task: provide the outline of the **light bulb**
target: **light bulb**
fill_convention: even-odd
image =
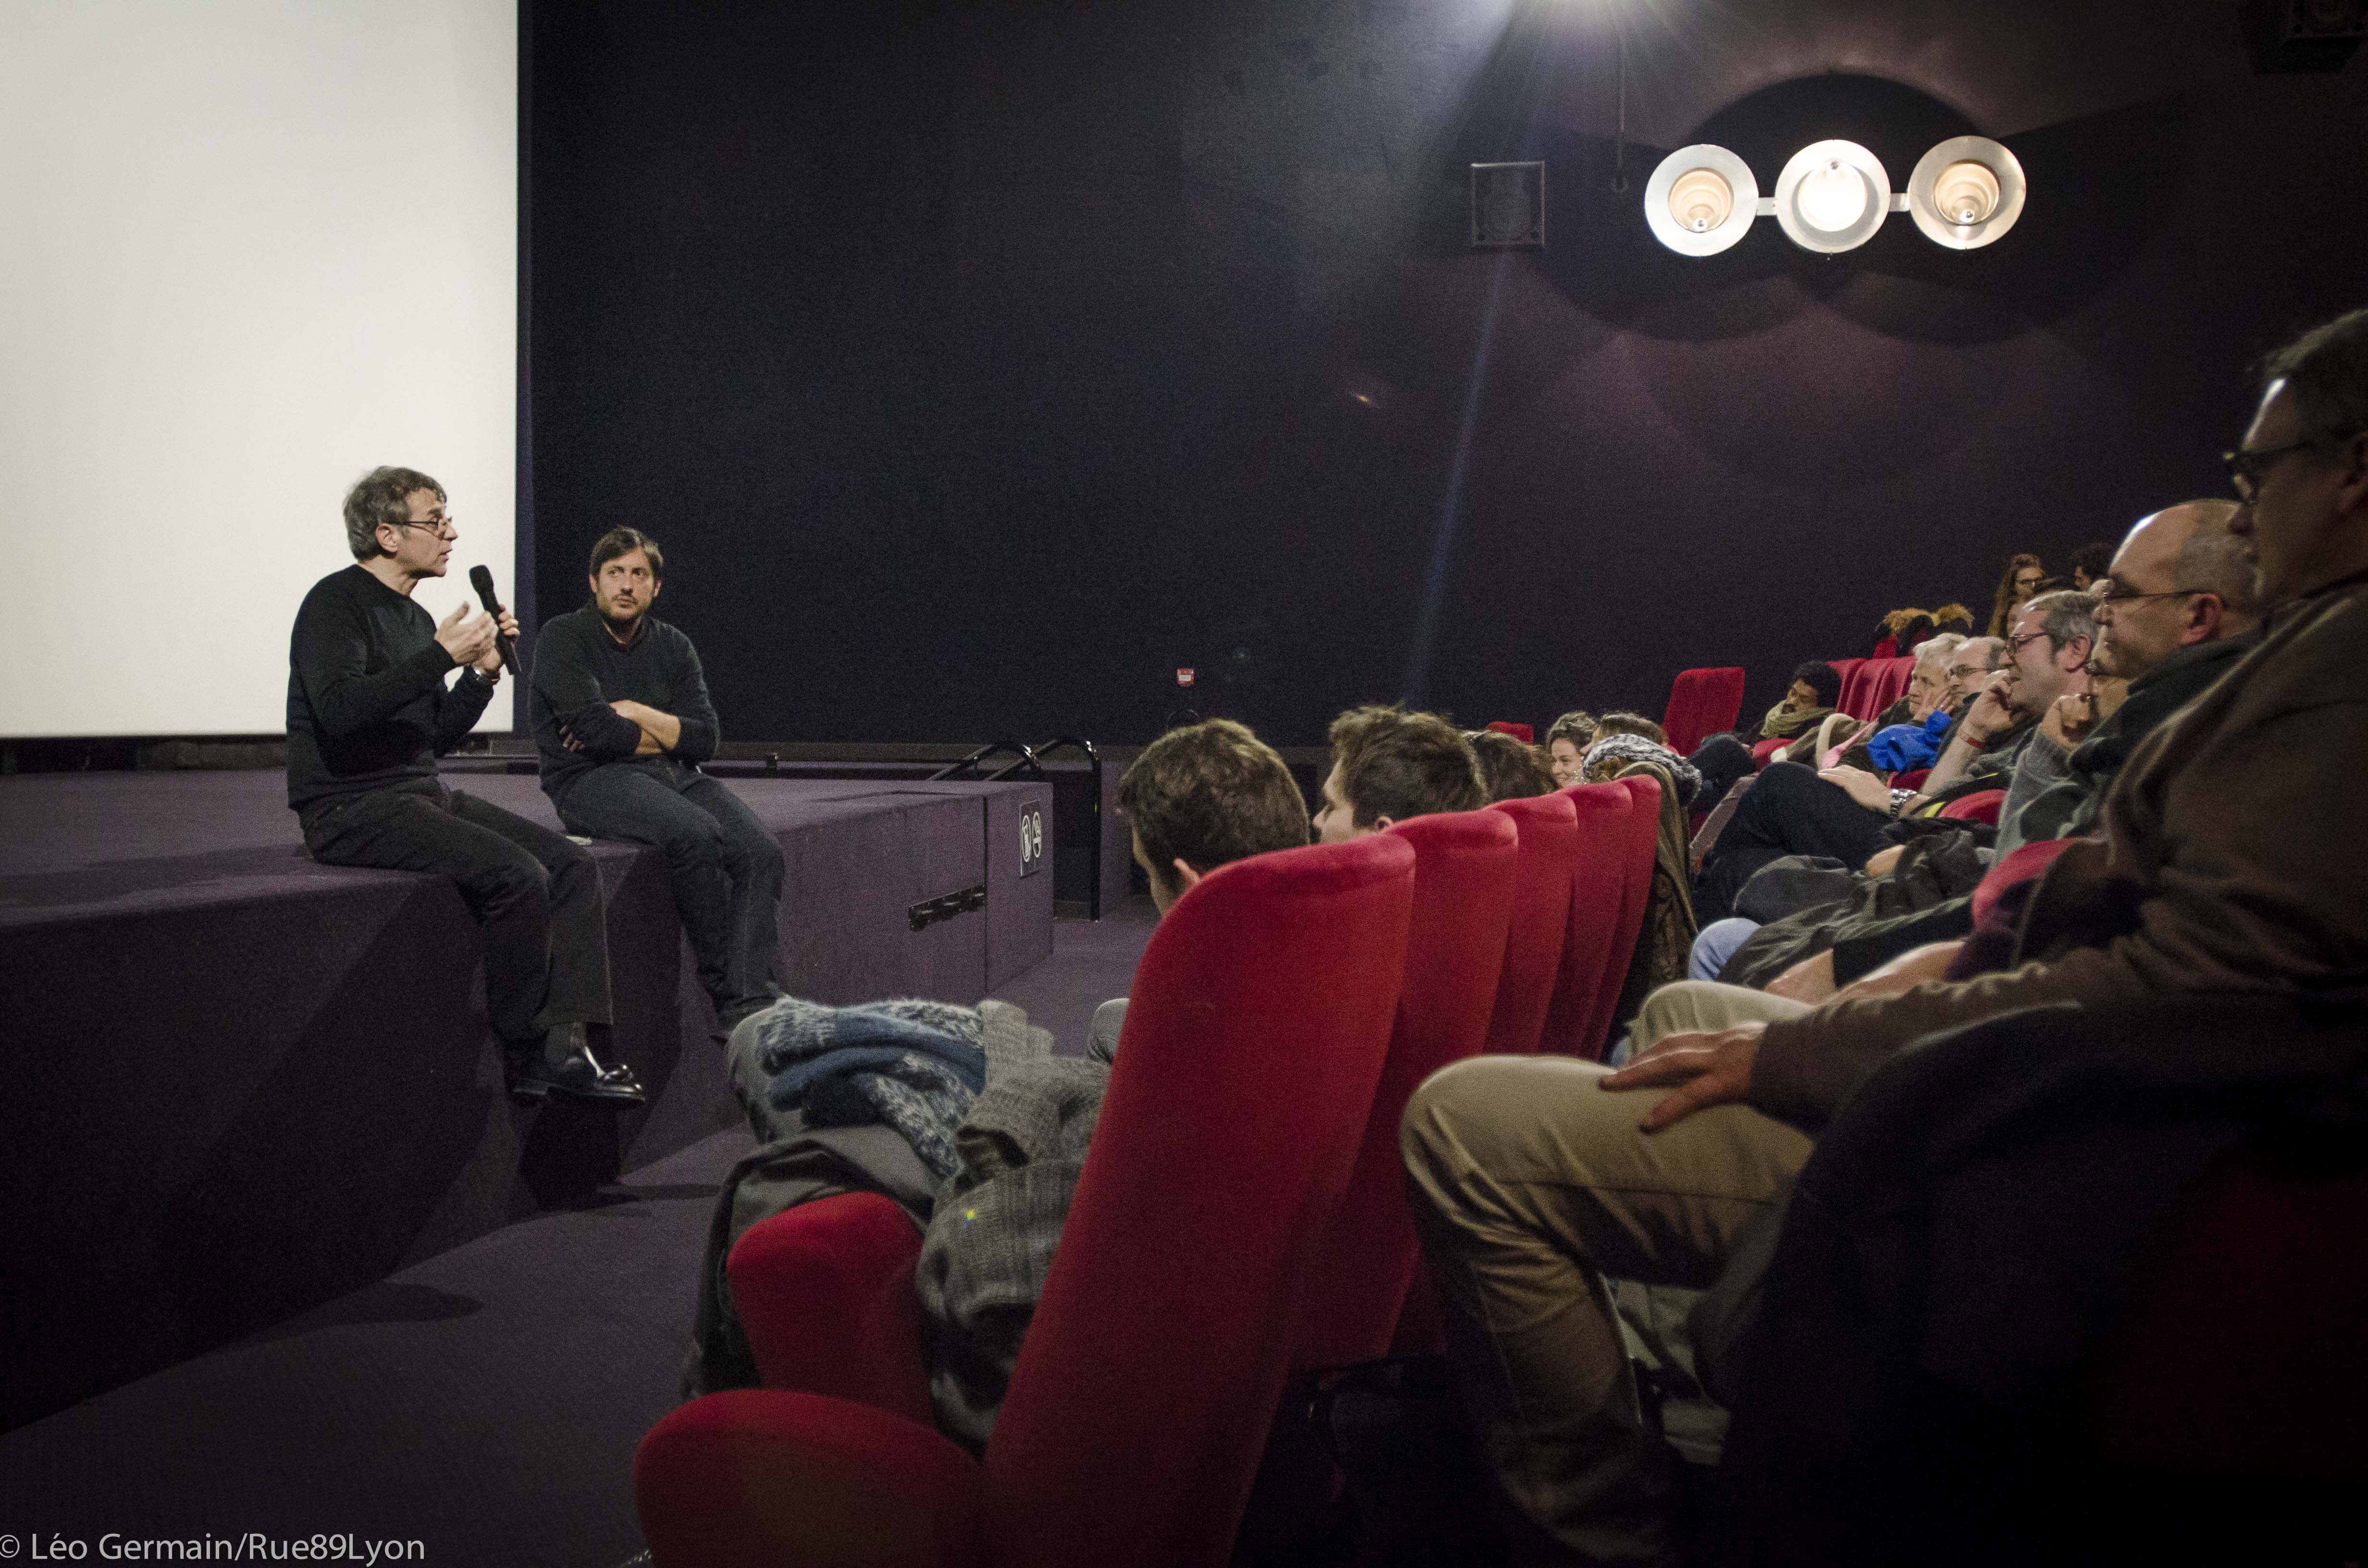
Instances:
[[[1932,204],[1950,222],[1963,225],[1980,223],[1997,210],[2001,194],[1997,175],[1984,164],[1963,160],[1949,165],[1935,180]]]
[[[1865,179],[1859,171],[1835,157],[1800,180],[1795,200],[1799,215],[1810,227],[1828,233],[1846,231],[1860,222],[1867,209],[1868,192]]]
[[[1670,190],[1668,207],[1674,221],[1682,228],[1693,233],[1704,233],[1725,222],[1733,208],[1733,189],[1726,180],[1709,169],[1693,169],[1678,179]]]

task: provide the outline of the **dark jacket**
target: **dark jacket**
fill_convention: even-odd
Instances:
[[[2098,1490],[2111,1479],[2087,1443],[2082,1372],[2131,1308],[2185,1195],[2243,1144],[2260,1159],[2315,1175],[2368,1167],[2368,1035],[2358,1006],[2260,996],[2170,997],[2112,1008],[2042,1007],[1922,1040],[1879,1069],[1819,1137],[1776,1228],[1764,1221],[1691,1317],[1699,1364],[1734,1417],[1722,1464],[1764,1563],[2155,1561],[2127,1539],[2151,1511],[2169,1532],[2185,1526],[2181,1509],[2117,1510]],[[2056,1535],[2065,1528],[2102,1531],[2092,1543]],[[2077,1508],[2050,1506],[2058,1484]]]
[[[1865,1075],[1912,1039],[2004,1013],[2058,1001],[2123,1004],[2168,994],[2222,992],[2300,994],[2351,989],[2368,982],[2368,835],[2359,831],[2359,791],[2368,773],[2368,582],[2331,585],[2283,608],[2226,676],[2135,746],[2104,799],[2095,838],[2080,841],[2053,862],[2030,902],[2010,968],[1969,981],[1931,983],[1892,996],[1838,1000],[1801,1017],[1766,1026],[1752,1074],[1751,1101],[1770,1114],[1809,1127],[1827,1118]]]

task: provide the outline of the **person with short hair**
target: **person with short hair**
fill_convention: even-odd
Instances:
[[[1477,756],[1462,731],[1438,714],[1369,704],[1342,712],[1330,726],[1328,736],[1335,760],[1322,785],[1322,803],[1313,821],[1316,835],[1323,842],[1343,842],[1384,829],[1396,821],[1425,813],[1474,810],[1487,803],[1488,795]]]
[[[1303,795],[1279,754],[1237,721],[1215,719],[1169,731],[1139,754],[1121,779],[1118,801],[1130,826],[1133,855],[1146,874],[1155,905],[1163,913],[1216,867],[1273,849],[1305,846],[1311,830]]]
[[[1542,751],[1504,732],[1485,730],[1465,733],[1479,763],[1490,804],[1502,800],[1534,797],[1551,793],[1558,787],[1558,777]]]
[[[1629,710],[1612,710],[1604,714],[1598,722],[1595,739],[1599,742],[1610,735],[1622,734],[1640,736],[1658,745],[1667,746],[1668,741],[1666,731],[1660,723],[1645,715]]]
[[[1759,734],[1762,740],[1793,738],[1813,731],[1837,709],[1841,683],[1839,673],[1827,662],[1811,659],[1796,666],[1782,699],[1765,714]]]
[[[2318,327],[2267,361],[2259,408],[2228,464],[2241,505],[2227,529],[2254,546],[2263,633],[2230,669],[2139,741],[2112,780],[2091,837],[2071,841],[2035,883],[2003,964],[1889,990],[1873,975],[1821,1005],[1770,1023],[1658,1017],[1622,1071],[1540,1058],[1474,1058],[1434,1074],[1409,1102],[1401,1141],[1417,1231],[1450,1324],[1449,1348],[1484,1450],[1521,1514],[1571,1550],[1627,1562],[1664,1561],[1677,1550],[1673,1468],[1642,1431],[1626,1350],[1600,1293],[1601,1276],[1697,1284],[1717,1278],[1755,1221],[1770,1212],[1810,1155],[1813,1138],[1873,1073],[1921,1040],[2021,1009],[2071,1005],[2112,1030],[2113,1004],[2191,994],[2284,993],[2339,1004],[2368,989],[2368,836],[2357,833],[2359,779],[2368,767],[2368,310]]]
[[[2097,584],[2109,571],[2114,553],[2114,546],[2108,542],[2099,541],[2084,545],[2073,551],[2068,560],[2070,585],[2076,590],[2086,593],[2093,591]]]
[[[443,784],[435,761],[461,742],[483,713],[502,674],[498,640],[518,631],[510,613],[472,612],[465,598],[438,623],[413,597],[421,582],[444,576],[459,533],[441,484],[416,469],[374,468],[350,488],[344,504],[345,536],[357,564],[323,578],[304,597],[291,633],[288,716],[288,790],[309,852],[322,864],[416,871],[450,878],[483,930],[488,1019],[502,1040],[508,1086],[521,1099],[559,1096],[617,1106],[640,1105],[645,1096],[630,1068],[602,1062],[611,1007],[600,882],[589,855],[563,835]]]
[[[588,602],[545,623],[538,639],[531,687],[531,716],[542,787],[571,832],[655,846],[665,860],[677,910],[723,1034],[780,996],[778,908],[786,867],[779,841],[743,801],[699,767],[718,747],[719,725],[696,650],[685,633],[649,613],[664,585],[665,556],[656,540],[631,527],[605,533],[591,551]]]
[[[1560,715],[1549,728],[1544,743],[1555,784],[1562,789],[1582,781],[1581,770],[1585,753],[1593,743],[1597,727],[1596,718],[1584,710],[1572,710]]]

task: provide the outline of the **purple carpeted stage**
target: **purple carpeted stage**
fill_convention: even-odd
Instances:
[[[653,1091],[648,1108],[622,1117],[556,1102],[523,1110],[507,1100],[484,1017],[475,929],[450,882],[416,875],[319,867],[303,855],[280,773],[43,775],[0,779],[0,1160],[17,1203],[0,1292],[10,1365],[0,1424],[12,1426],[313,1306],[539,1210],[557,1207],[739,1119],[655,854],[608,841],[593,846],[606,893],[618,1050]],[[971,1002],[1051,952],[1053,889],[1050,786],[733,778],[731,786],[778,832],[789,866],[780,915],[783,979],[792,993],[833,1003],[906,994]],[[454,773],[454,787],[556,825],[531,777]],[[1046,852],[1022,865],[1022,817],[1042,824]]]

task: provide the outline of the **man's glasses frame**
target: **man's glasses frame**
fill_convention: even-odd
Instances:
[[[439,519],[406,519],[396,525],[404,528],[427,528],[443,540],[457,539],[457,518],[447,517]]]

